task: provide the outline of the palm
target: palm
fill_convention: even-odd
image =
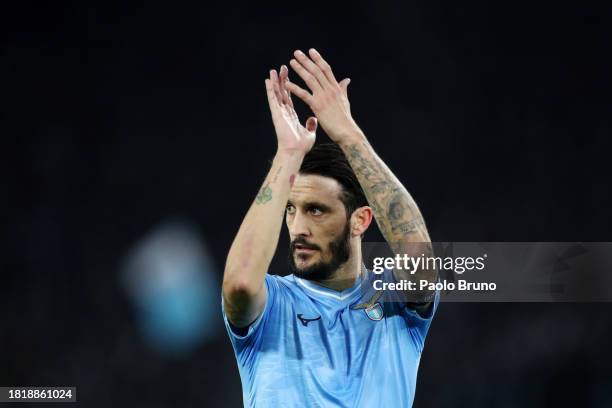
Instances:
[[[310,131],[299,123],[299,119],[293,107],[286,104],[281,104],[279,111],[280,111],[280,118],[274,119],[274,123],[277,134],[279,145],[288,148],[297,149],[303,151],[309,151],[312,147],[315,141],[315,131]]]
[[[306,126],[302,126],[294,109],[290,94],[286,89],[285,85],[287,78],[287,68],[283,66],[281,69],[280,79],[274,70],[271,70],[270,79],[266,81],[268,100],[277,137],[279,150],[290,151],[295,151],[306,153],[311,149],[315,141],[315,136],[317,124],[316,119],[312,117],[307,120]]]

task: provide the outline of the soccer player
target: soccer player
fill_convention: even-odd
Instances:
[[[411,407],[414,398],[417,370],[426,335],[439,300],[438,292],[406,291],[401,299],[366,290],[374,274],[366,270],[362,260],[361,239],[374,217],[393,254],[413,256],[431,255],[431,243],[423,218],[412,197],[376,153],[351,116],[347,94],[349,78],[338,82],[328,64],[315,49],[307,54],[297,50],[289,64],[308,86],[309,92],[289,80],[287,66],[282,66],[279,73],[273,70],[265,81],[268,101],[277,138],[277,151],[270,170],[235,237],[226,261],[222,292],[222,306],[227,330],[236,355],[242,383],[244,405],[252,407]],[[277,246],[283,215],[290,237],[289,266],[292,273],[283,277],[267,273]],[[394,268],[377,277],[391,282],[404,280],[437,282],[437,272],[429,270],[406,271]],[[294,110],[291,93],[305,102],[314,113],[302,127]],[[318,123],[334,143],[314,145]]]

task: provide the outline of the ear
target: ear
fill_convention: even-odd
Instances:
[[[351,236],[359,236],[363,234],[367,230],[371,223],[373,218],[373,212],[370,206],[364,206],[358,208],[352,213],[350,223],[351,221]]]

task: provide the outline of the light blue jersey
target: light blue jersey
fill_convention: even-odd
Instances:
[[[242,383],[244,405],[251,407],[410,407],[414,399],[417,371],[425,339],[439,300],[439,292],[425,318],[402,303],[385,302],[383,297],[371,305],[375,290],[367,291],[362,288],[371,288],[370,280],[382,278],[370,272],[367,277],[356,282],[354,286],[340,292],[329,289],[291,275],[284,277],[267,275],[265,281],[268,293],[267,301],[263,311],[244,336],[240,336],[233,331],[224,313],[225,322],[237,359]],[[389,270],[382,275],[385,282],[393,278]]]

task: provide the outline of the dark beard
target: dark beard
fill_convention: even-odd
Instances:
[[[320,261],[306,268],[298,268],[295,263],[294,254],[296,244],[308,245],[307,241],[302,238],[297,238],[290,244],[288,261],[290,270],[297,277],[309,280],[320,281],[328,280],[341,265],[348,261],[351,253],[350,242],[350,233],[349,222],[347,222],[343,232],[333,241],[329,245],[330,252],[332,257],[329,262]],[[314,248],[319,250],[322,254],[320,248],[318,246]]]

